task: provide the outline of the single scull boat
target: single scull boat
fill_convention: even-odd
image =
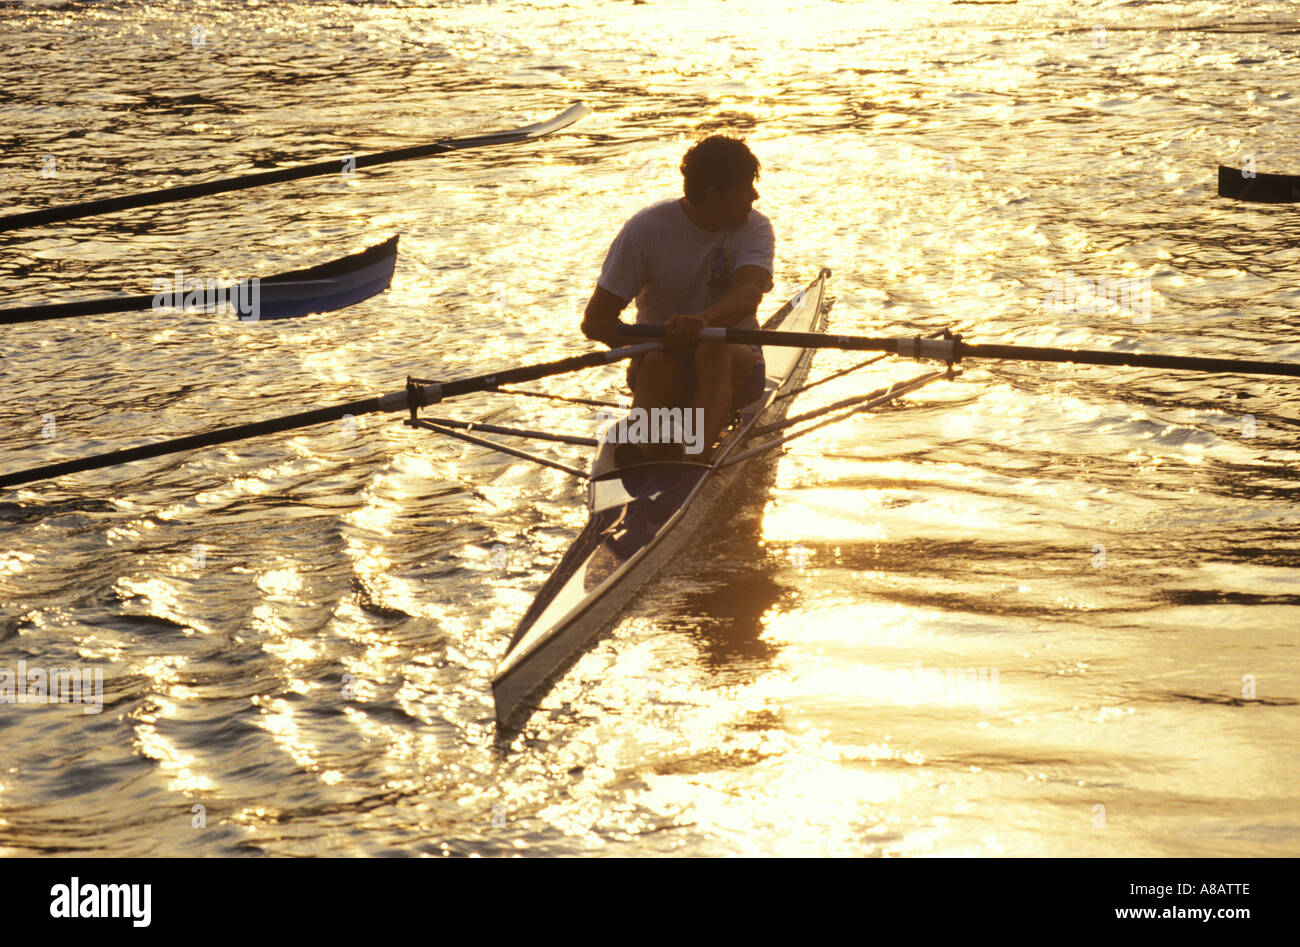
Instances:
[[[810,349],[783,347],[765,349],[766,382],[763,394],[737,412],[730,426],[723,431],[709,462],[655,462],[614,469],[612,443],[602,443],[594,460],[588,494],[589,521],[548,578],[520,622],[491,682],[499,727],[508,730],[526,720],[534,702],[614,618],[635,592],[683,547],[736,476],[740,465],[727,463],[761,423],[772,423],[785,415],[790,393],[803,381],[811,355]],[[821,333],[825,326],[827,269],[768,320],[764,329]]]

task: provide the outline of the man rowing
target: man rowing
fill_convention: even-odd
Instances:
[[[608,251],[596,287],[583,315],[582,330],[587,337],[615,348],[631,341],[617,333],[621,311],[635,298],[638,323],[665,326],[664,350],[637,357],[628,368],[628,384],[634,393],[633,409],[690,408],[701,421],[704,448],[712,445],[733,411],[756,399],[764,390],[765,372],[761,350],[756,346],[697,341],[704,326],[758,328],[757,311],[763,295],[773,287],[774,233],[768,218],[751,208],[759,196],[754,186],[760,164],[742,140],[715,134],[693,145],[683,157],[684,198],[661,201],[638,212],[624,225]],[[619,467],[646,460],[683,459],[684,447],[678,443],[620,444],[615,452]]]

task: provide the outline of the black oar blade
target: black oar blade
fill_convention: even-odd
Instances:
[[[1300,176],[1264,173],[1257,173],[1246,177],[1241,170],[1225,166],[1218,166],[1218,196],[1244,201],[1262,203],[1300,203]]]
[[[250,309],[240,317],[246,322],[295,318],[314,313],[332,312],[358,303],[381,293],[390,285],[397,257],[398,235],[365,250],[324,264],[260,279],[255,297],[251,290],[235,298],[257,303],[256,311]],[[180,308],[184,300],[159,300],[159,294],[94,299],[0,310],[0,325],[113,313],[148,311],[154,308]],[[206,299],[196,300],[206,310]]]

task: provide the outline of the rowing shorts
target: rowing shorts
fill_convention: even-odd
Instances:
[[[732,410],[738,410],[758,398],[764,392],[766,377],[765,363],[761,347],[757,345],[750,345],[756,357],[751,372],[739,391],[733,396]],[[697,383],[695,356],[695,347],[677,355],[679,370],[684,381],[680,400],[683,406],[688,404],[694,393]]]

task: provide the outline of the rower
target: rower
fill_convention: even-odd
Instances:
[[[620,312],[635,298],[638,323],[665,326],[664,350],[637,357],[628,368],[628,384],[634,393],[633,409],[689,408],[704,434],[697,442],[708,452],[732,413],[762,395],[766,370],[759,346],[697,341],[704,326],[758,328],[757,311],[763,295],[773,287],[774,233],[769,219],[751,208],[759,196],[753,184],[759,173],[759,162],[742,140],[715,134],[691,146],[679,166],[684,177],[684,197],[657,202],[630,217],[612,243],[581,323],[585,336],[615,348],[628,340],[617,333]],[[685,444],[620,444],[614,455],[618,466],[649,460],[681,460],[685,455]],[[707,458],[698,454],[685,459],[700,461]]]

